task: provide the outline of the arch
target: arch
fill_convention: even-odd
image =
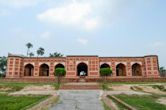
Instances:
[[[85,72],[85,76],[88,76],[88,68],[87,64],[83,63],[79,63],[77,66],[77,76],[80,76],[80,72]]]
[[[25,64],[24,71],[24,76],[33,76],[34,72],[34,66],[31,64],[27,64],[26,66]]]
[[[116,68],[116,75],[119,76],[126,76],[126,66],[123,64],[121,63],[117,65]]]
[[[142,74],[142,72],[141,65],[137,63],[136,63],[132,65],[132,76],[141,76]]]
[[[64,68],[66,67],[62,64],[60,63],[56,65],[55,68]]]
[[[39,75],[40,76],[49,76],[49,66],[47,64],[43,64],[40,66]]]
[[[111,68],[109,67],[111,66],[106,63],[103,64],[99,67],[102,68]]]

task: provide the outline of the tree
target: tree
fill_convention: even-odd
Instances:
[[[107,67],[108,68],[101,68],[100,70],[100,74],[104,79],[104,81],[106,81],[106,77],[112,74],[112,69]]]
[[[44,55],[44,50],[45,52],[44,48],[40,47],[37,51],[37,55],[39,56],[40,54],[40,56]]]
[[[33,46],[31,43],[27,43],[26,45],[27,49],[27,56],[29,56],[29,52],[30,48],[34,47]]]
[[[61,83],[61,78],[66,75],[66,71],[65,68],[56,68],[54,73],[55,75],[56,76],[57,76],[58,85],[59,84]]]
[[[5,57],[0,57],[0,76],[4,76],[6,71],[7,65],[7,58]]]
[[[31,51],[29,54],[30,57],[33,57],[34,55],[33,51],[32,53]]]
[[[166,69],[164,67],[160,67],[159,69],[160,73],[161,78],[162,77],[166,77]]]
[[[52,53],[50,53],[49,57],[63,57],[63,54],[56,52]]]

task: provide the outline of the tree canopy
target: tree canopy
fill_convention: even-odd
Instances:
[[[5,74],[7,66],[7,58],[5,57],[0,57],[0,74]]]
[[[49,57],[63,57],[63,54],[56,52],[52,53],[50,53]]]

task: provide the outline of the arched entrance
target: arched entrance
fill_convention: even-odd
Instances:
[[[77,76],[81,76],[83,73],[84,75],[83,76],[87,76],[88,74],[88,68],[87,64],[83,63],[81,63],[77,65]]]
[[[141,76],[142,74],[142,72],[141,65],[137,63],[136,63],[132,65],[132,76]]]
[[[49,66],[46,64],[42,64],[40,67],[39,77],[40,76],[49,76]]]
[[[65,68],[65,66],[64,65],[59,63],[59,64],[56,65],[55,68]]]
[[[105,63],[101,65],[100,68],[109,68],[111,67],[107,64]]]
[[[126,76],[126,68],[124,64],[121,63],[117,65],[116,68],[116,75],[119,76]]]
[[[34,70],[34,66],[31,64],[27,64],[24,69],[24,76],[33,76]]]

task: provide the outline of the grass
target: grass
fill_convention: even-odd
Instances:
[[[61,84],[56,83],[54,84],[55,90],[59,90],[59,89],[61,85]]]
[[[111,108],[110,108],[105,104],[103,100],[102,101],[102,105],[103,103],[104,110],[111,110]]]
[[[126,107],[119,103],[114,99],[112,97],[108,96],[108,98],[110,98],[117,106],[119,110],[127,110]]]
[[[142,96],[134,95],[128,96],[130,95],[116,95],[116,97],[117,97],[125,102],[139,110],[166,110],[166,105],[163,105],[156,102],[158,98],[162,97],[158,95],[146,95]]]
[[[27,109],[26,106],[32,107],[29,105],[33,105],[32,106],[42,100],[43,100],[49,96],[9,96],[6,94],[0,94],[0,109],[3,110],[22,110]]]
[[[128,84],[150,84],[163,83],[164,84],[165,83],[166,84],[165,82],[112,82],[109,84],[115,85]]]
[[[166,87],[165,89],[164,85],[153,85],[151,86],[155,89],[159,89],[161,91],[166,92]]]
[[[102,83],[101,86],[103,90],[111,90],[113,89],[109,88],[110,84],[106,83]]]

